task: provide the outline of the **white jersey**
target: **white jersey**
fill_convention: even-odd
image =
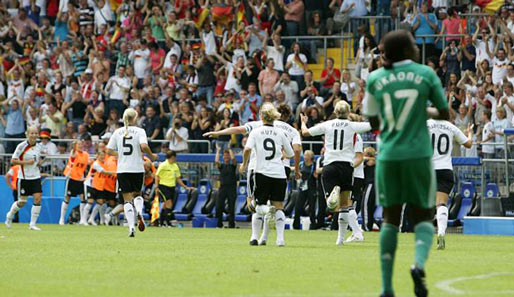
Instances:
[[[285,179],[286,177],[284,166],[282,162],[282,151],[283,149],[286,157],[292,157],[293,153],[292,147],[283,130],[269,125],[264,125],[253,130],[249,136],[245,148],[249,148],[255,152],[256,163],[254,172],[262,174],[268,177],[280,179]]]
[[[42,150],[42,145],[38,143],[32,147],[26,140],[17,145],[15,151],[12,156],[12,159],[17,159],[21,161],[28,160],[35,160],[34,164],[30,165],[20,165],[19,179],[32,180],[38,179],[41,177],[39,168],[38,163],[41,158]]]
[[[292,145],[296,144],[302,146],[300,135],[298,131],[293,127],[285,122],[281,121],[274,121],[273,126],[282,130],[283,130],[287,138]],[[244,127],[246,131],[246,134],[249,134],[252,130],[260,127],[263,125],[262,121],[253,121],[245,124]],[[253,150],[250,159],[248,166],[249,170],[254,170],[256,165],[255,154]],[[290,166],[290,158],[284,158],[283,161],[284,166]]]
[[[109,141],[107,148],[114,150],[118,152],[117,169],[117,173],[141,173],[145,172],[144,168],[143,153],[141,149],[141,144],[148,144],[146,133],[142,128],[132,126],[128,126],[128,136],[125,138],[126,131],[126,127],[119,128],[115,131]]]
[[[334,119],[322,123],[310,128],[309,132],[311,136],[325,135],[325,155],[324,164],[325,166],[333,162],[348,162],[352,163],[355,155],[355,146],[357,139],[357,134],[369,131],[372,129],[368,122],[354,122],[344,119]]]
[[[433,150],[433,157],[432,157],[434,169],[437,170],[447,169],[452,170],[452,158],[453,142],[454,140],[461,145],[467,141],[467,138],[463,132],[450,122],[443,120],[433,120],[431,119],[427,121],[427,125],[431,138]]]
[[[493,142],[495,138],[494,137],[486,142],[483,142],[490,136],[488,135],[493,134],[494,127],[491,121],[487,123],[483,126],[482,133],[482,152],[485,153],[491,154],[495,153],[495,149],[494,144],[487,144],[489,143],[493,143]]]
[[[355,168],[354,171],[353,176],[356,178],[364,179],[364,160],[360,165]],[[362,138],[358,133],[357,136],[357,140],[355,144],[355,153],[362,153],[363,151],[363,142]]]

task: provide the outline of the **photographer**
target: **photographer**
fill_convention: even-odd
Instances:
[[[441,55],[440,60],[445,63],[447,68],[445,80],[445,85],[448,83],[450,76],[453,73],[460,77],[460,62],[462,58],[462,55],[459,50],[456,44],[456,40],[451,40],[450,45],[446,47]]]
[[[173,121],[172,128],[168,130],[166,137],[170,142],[169,149],[174,152],[179,153],[186,153],[188,150],[188,145],[187,141],[189,137],[189,133],[188,129],[182,126],[182,120],[180,116],[177,116]]]

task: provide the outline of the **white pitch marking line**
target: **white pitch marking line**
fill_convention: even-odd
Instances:
[[[459,282],[471,280],[480,280],[498,276],[505,275],[514,275],[514,273],[507,273],[493,272],[493,273],[481,275],[472,276],[464,277],[460,277],[447,280],[438,282],[435,286],[440,290],[444,291],[451,294],[460,295],[465,294],[466,292],[462,290],[456,289],[452,287],[453,284]],[[495,292],[498,293],[502,293],[500,292]]]

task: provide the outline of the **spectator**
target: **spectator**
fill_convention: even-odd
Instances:
[[[412,28],[416,35],[433,35],[438,32],[437,19],[435,15],[428,12],[428,3],[421,3],[421,10],[415,18],[415,22]],[[426,38],[416,38],[416,43],[421,53],[423,53],[423,43],[425,46],[425,56],[428,57],[435,55],[436,52],[435,49],[434,37],[428,37]]]
[[[266,52],[266,54],[269,59],[273,59],[274,63],[274,68],[272,69],[282,72],[284,71],[284,67],[283,58],[285,52],[285,48],[281,43],[281,38],[279,34],[275,33],[271,34],[272,45],[267,45],[267,38],[264,39],[263,46]]]
[[[448,17],[443,20],[442,25],[443,23],[441,30],[439,34],[443,34],[454,35],[462,34],[462,22],[458,14],[458,12],[456,8],[453,7],[448,10]],[[457,45],[459,44],[460,38],[459,36],[448,36],[444,38],[448,42],[455,40]]]
[[[214,95],[214,91],[216,83],[216,79],[214,75],[214,66],[215,62],[213,58],[207,55],[202,51],[197,61],[195,66],[198,74],[198,87],[196,93],[198,97],[202,96],[206,96],[207,101],[208,105],[211,105],[213,100]]]
[[[135,48],[129,55],[129,59],[132,61],[134,69],[134,73],[138,80],[138,87],[141,87],[143,82],[143,78],[150,76],[151,70],[150,72],[151,67],[150,58],[150,52],[147,47],[147,43],[144,39],[135,43]]]
[[[367,15],[368,13],[365,0],[345,0],[342,4],[340,10],[342,13],[346,14],[350,17],[361,17]],[[357,19],[353,18],[355,19],[351,19],[351,30],[355,30],[360,25],[361,21],[361,20]]]
[[[215,129],[215,131],[219,131],[234,126],[234,124],[231,111],[229,108],[223,108],[223,110],[221,111],[218,123]],[[215,144],[221,148],[219,149],[221,149],[225,150],[229,145],[230,139],[230,135],[222,135],[218,137],[217,144]]]
[[[312,16],[307,18],[308,25],[307,32],[308,36],[323,36],[327,34],[325,26],[322,20],[320,11],[316,11]],[[310,52],[309,51],[310,57],[309,61],[317,62],[317,49],[324,44],[322,40],[311,39],[305,43],[308,44]],[[319,1],[312,1],[317,2],[322,3]],[[309,10],[306,11],[309,12]]]
[[[153,42],[149,44],[150,53],[149,57],[151,62],[152,71],[154,75],[159,74],[161,70],[163,67],[166,54],[164,50],[158,46],[157,42]]]
[[[442,85],[446,85],[449,81],[450,75],[453,74],[460,76],[460,63],[462,56],[460,53],[455,40],[451,40],[449,45],[444,50],[440,58],[440,59],[446,66],[446,71],[445,80]]]
[[[49,129],[42,129],[39,134],[39,137],[41,140],[40,144],[42,152],[46,155],[51,155],[49,156],[55,155],[58,153],[58,149],[56,144],[55,143],[51,141],[51,130]],[[50,173],[51,172],[51,168],[50,167],[52,163],[52,159],[45,159],[41,164],[41,170],[44,172]]]
[[[58,109],[55,102],[53,100],[48,107],[48,111],[46,114],[42,114],[40,118],[40,122],[41,122],[43,127],[51,129],[51,134],[52,138],[59,138],[61,132],[63,128],[63,123],[64,117],[62,113]]]
[[[173,120],[173,125],[168,131],[166,137],[170,141],[169,148],[172,152],[181,153],[186,153],[188,150],[188,145],[187,141],[189,138],[189,133],[188,129],[182,126],[182,120],[179,116]]]
[[[199,140],[204,140],[202,135],[206,133],[211,131],[213,127],[213,122],[206,107],[202,107],[199,114],[195,112],[191,130],[192,129],[195,133],[194,134],[194,139]],[[209,153],[208,148],[208,144],[204,143],[192,144],[196,148],[194,152],[197,153]]]
[[[156,108],[152,105],[148,105],[146,109],[146,116],[143,121],[142,127],[145,131],[149,141],[149,145],[153,152],[158,153],[161,145],[161,144],[157,142],[153,142],[153,140],[163,139],[163,130],[161,126],[161,121],[156,112]]]
[[[86,114],[84,117],[84,121],[88,126],[88,131],[92,134],[90,135],[98,136],[102,135],[105,131],[107,126],[105,122],[104,115],[104,109],[102,106],[98,106],[94,107],[93,105],[88,105]]]
[[[298,96],[299,90],[297,82],[291,81],[290,77],[288,73],[284,72],[281,76],[279,81],[275,85],[273,89],[274,93],[281,91],[284,93],[286,102],[293,110],[298,105],[299,101]]]
[[[462,61],[461,71],[467,71],[476,72],[476,49],[474,45],[473,46],[472,38],[469,34],[464,37],[464,45],[459,45],[459,53],[462,57],[461,59]]]
[[[285,68],[288,72],[292,80],[297,82],[299,89],[305,89],[304,75],[307,68],[307,59],[305,55],[300,52],[300,43],[294,42],[291,48],[292,53],[287,57]]]
[[[490,49],[487,45],[486,47],[486,51],[489,57],[493,64],[492,79],[492,83],[495,85],[502,84],[504,78],[507,74],[507,64],[509,64],[506,54],[505,49],[498,48],[500,42],[497,42],[496,47],[492,53]]]
[[[75,126],[73,122],[67,122],[64,130],[61,134],[60,138],[63,139],[78,139],[77,133],[75,129]]]
[[[279,5],[284,12],[284,18],[286,22],[286,28],[288,36],[293,36],[300,35],[300,26],[304,16],[304,4],[302,0],[293,0],[286,4],[283,0],[279,1]]]
[[[273,88],[279,79],[279,73],[274,68],[274,61],[272,58],[268,58],[265,69],[261,70],[258,77],[260,94],[263,95],[273,92]]]
[[[120,66],[117,71],[117,75],[110,78],[107,84],[105,89],[109,96],[107,102],[107,111],[116,110],[118,114],[122,114],[128,105],[128,92],[131,86],[130,83],[130,79],[126,75],[125,66]]]
[[[151,35],[154,37],[161,47],[164,46],[165,37],[163,28],[166,22],[166,18],[164,17],[161,9],[158,5],[154,5],[151,11],[146,10],[146,16],[144,22],[143,22],[145,26],[149,25],[151,30]]]
[[[86,135],[85,133],[81,139],[82,141],[83,139],[83,151],[84,151],[91,155],[95,154],[96,150],[96,149],[92,141],[91,135],[88,132]],[[79,128],[79,133],[80,131],[80,126]]]
[[[5,138],[25,138],[25,124],[20,105],[19,101],[17,99],[13,99],[9,104],[9,100],[5,100],[1,103],[6,107],[10,105],[8,108],[5,126]],[[16,147],[20,142],[17,141],[8,141],[5,149],[8,154],[13,153]]]
[[[341,73],[338,69],[334,68],[334,59],[329,57],[326,62],[326,69],[322,70],[320,82],[322,85],[320,93],[323,96],[327,95],[330,90],[333,86],[336,81],[340,81],[341,77]]]
[[[351,104],[353,99],[354,93],[356,89],[356,83],[352,81],[352,78],[351,73],[349,70],[345,70],[344,72],[343,70],[343,76],[341,84],[341,92],[346,96],[348,103],[350,103]]]

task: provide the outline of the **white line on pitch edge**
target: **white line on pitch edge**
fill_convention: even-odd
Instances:
[[[452,287],[453,284],[459,282],[471,280],[480,280],[498,276],[507,275],[514,275],[514,273],[500,272],[493,272],[493,273],[481,275],[462,277],[455,278],[443,281],[438,282],[435,286],[440,290],[444,291],[451,294],[460,295],[467,293],[469,293],[462,290],[456,289]],[[503,294],[503,292],[499,291],[497,292],[489,292],[495,295]]]

